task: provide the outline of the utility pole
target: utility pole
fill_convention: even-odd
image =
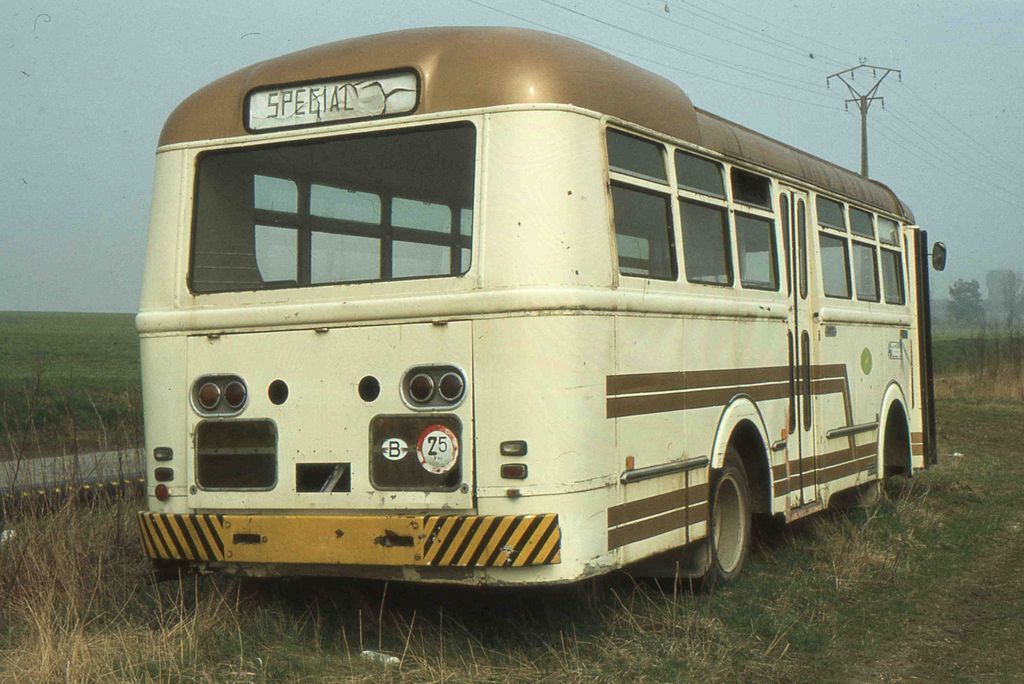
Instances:
[[[852,103],[857,105],[861,115],[861,175],[868,177],[867,113],[872,102],[879,101],[884,109],[884,98],[876,96],[879,87],[889,74],[896,73],[899,80],[902,80],[901,71],[897,69],[866,64],[866,59],[861,59],[858,65],[828,76],[826,80],[827,87],[830,87],[832,78],[840,80],[848,89],[853,97],[844,101],[844,106],[848,111],[848,105]],[[857,71],[870,69],[875,82],[866,92],[862,93],[857,90],[852,82]]]

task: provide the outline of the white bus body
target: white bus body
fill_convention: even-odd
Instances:
[[[833,495],[926,466],[929,403],[920,299],[923,240],[908,210],[885,188],[692,108],[675,86],[585,46],[530,31],[437,28],[347,41],[262,65],[201,90],[171,117],[159,147],[143,296],[137,323],[142,339],[148,510],[138,514],[143,548],[157,564],[260,575],[327,574],[460,583],[529,584],[572,581],[646,561],[651,568],[729,579],[743,564],[751,513],[797,518],[827,506]],[[726,129],[821,170],[800,175],[714,142]],[[467,91],[486,78],[511,80],[507,102],[464,92],[445,78],[448,62],[463,64]],[[703,130],[700,140],[656,126],[663,108]],[[619,79],[602,92],[571,98],[552,85],[577,93],[610,71]],[[354,113],[328,116],[331,98],[348,90]],[[628,91],[652,84],[647,103]],[[366,83],[384,84],[376,102]],[[691,183],[687,164],[706,174]]]

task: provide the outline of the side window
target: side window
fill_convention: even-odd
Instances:
[[[901,256],[899,252],[887,249],[881,249],[883,284],[886,304],[905,304],[905,293],[904,289]]]
[[[853,246],[854,271],[856,283],[856,291],[858,300],[875,302],[879,301],[878,277],[876,255],[876,249],[874,245],[854,241]]]
[[[680,209],[682,222],[684,262],[687,279],[692,282],[717,285],[732,285],[732,273],[727,212],[725,208],[708,205],[680,198]]]
[[[848,243],[846,239],[821,232],[819,237],[824,294],[829,297],[844,298],[849,299],[851,295],[848,265]]]
[[[790,223],[789,198],[786,193],[779,194],[780,220],[782,231],[782,235],[784,262],[783,268],[786,276],[787,294],[792,294],[792,285],[793,269],[791,261],[790,230]]]
[[[664,158],[661,145],[629,135],[613,129],[607,129],[607,141],[609,164],[611,170],[639,178],[667,184],[667,178]]]
[[[671,211],[668,197],[652,192],[617,184],[611,186],[620,274],[668,280],[675,280],[677,275],[674,250]]]
[[[665,160],[664,146],[608,128],[607,143],[611,181],[611,194],[619,271],[623,275],[664,280],[676,280],[678,274],[671,206],[671,196]]]
[[[845,231],[846,229],[844,206],[840,203],[822,196],[818,196],[816,201],[817,203],[817,220],[819,225],[839,230]]]
[[[850,225],[851,231],[855,234],[871,238],[874,238],[874,232],[872,218],[872,214],[850,206]]]
[[[768,178],[751,173],[734,167],[731,171],[731,183],[733,199],[735,202],[765,209],[771,209],[770,182]]]
[[[803,199],[797,201],[797,239],[799,243],[799,256],[800,266],[799,289],[801,299],[806,299],[808,295],[808,244],[807,207]]]
[[[899,245],[899,226],[895,221],[879,216],[878,219],[878,237],[881,242],[886,244]]]
[[[725,193],[722,168],[720,164],[714,161],[679,151],[675,155],[675,160],[678,186],[682,189],[705,194],[724,199]]]
[[[771,290],[778,290],[778,280],[774,225],[771,220],[736,213],[735,217],[740,279],[744,288]]]

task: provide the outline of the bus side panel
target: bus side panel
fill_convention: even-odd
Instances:
[[[759,415],[754,416],[770,434],[777,434],[786,424],[787,386],[783,378],[788,374],[784,319],[741,319],[723,315],[682,318],[620,317],[616,320],[617,381],[610,384],[609,411],[616,421],[616,466],[623,467],[630,456],[636,469],[702,458],[714,463],[717,455],[712,452],[725,410],[734,401],[754,400]],[[609,517],[609,545],[618,549],[621,563],[628,563],[705,538],[707,531],[709,465],[638,482],[619,483],[615,510]],[[778,459],[765,465],[785,467],[784,454],[768,451],[767,457]]]
[[[172,308],[179,287],[178,276],[180,272],[175,258],[179,253],[179,241],[185,238],[185,231],[181,229],[183,202],[191,202],[191,192],[182,193],[184,178],[192,176],[184,172],[185,153],[181,150],[160,152],[156,154],[154,188],[140,305],[140,312]]]
[[[535,513],[558,513],[562,540],[560,565],[537,571],[569,579],[593,574],[596,566],[609,566],[604,523],[618,469],[612,461],[615,439],[613,422],[605,419],[605,377],[612,369],[612,321],[610,317],[569,314],[483,320],[474,321],[474,354],[477,502],[480,515],[515,515]],[[527,465],[526,479],[502,479],[500,467],[507,462]],[[502,442],[525,440],[527,448],[526,456],[501,456]]]
[[[598,120],[575,113],[552,111],[517,111],[488,115],[486,150],[480,222],[480,255],[481,283],[486,289],[516,287],[574,285],[608,287],[612,280],[611,262],[612,246],[607,200],[604,150]]]
[[[182,336],[165,337],[145,336],[140,342],[143,405],[145,409],[144,431],[148,506],[150,511],[182,513],[187,511],[187,488],[186,483],[189,467],[189,449],[187,420],[186,349],[186,338]],[[156,466],[172,468],[177,475],[175,482],[168,483],[170,498],[165,502],[159,502],[152,493],[156,483],[153,471]],[[157,447],[170,448],[172,453],[170,460],[156,462],[152,457]]]
[[[916,275],[916,309],[918,322],[919,358],[921,385],[922,424],[920,446],[924,466],[935,464],[937,460],[935,429],[931,318],[930,305],[930,286],[928,258],[929,251],[927,231],[917,230],[915,234],[914,247],[914,256]],[[912,438],[912,444],[916,441]]]
[[[931,381],[929,368],[930,330],[922,329],[929,323],[927,316],[930,308],[925,302],[928,286],[926,270],[927,240],[918,226],[909,226],[905,232],[904,245],[907,293],[907,302],[913,312],[914,321],[910,333],[910,344],[912,348],[914,381],[908,389],[911,404],[908,411],[911,457],[911,468],[915,470],[926,466],[926,440],[929,434],[929,422],[934,420],[928,394]]]

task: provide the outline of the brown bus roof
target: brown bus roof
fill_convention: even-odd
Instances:
[[[511,104],[570,104],[612,116],[718,152],[731,159],[763,166],[833,191],[870,206],[913,220],[912,213],[887,186],[694,107],[687,95],[673,82],[581,42],[543,32],[509,28],[429,28],[394,32],[339,41],[282,56],[241,69],[202,88],[183,101],[168,117],[158,143],[164,145],[244,135],[245,98],[250,91],[260,87],[411,68],[419,73],[421,86],[417,114]]]

